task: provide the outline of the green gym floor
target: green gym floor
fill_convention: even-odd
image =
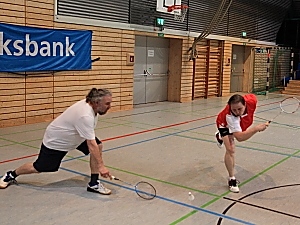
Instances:
[[[225,105],[229,97],[196,100],[190,103],[180,103],[164,102],[137,106],[132,111],[112,112],[100,117],[96,131],[97,137],[103,141],[104,149],[103,155],[105,164],[113,175],[129,183],[134,184],[142,180],[150,183],[157,189],[157,197],[152,200],[145,200],[137,196],[132,186],[102,178],[103,185],[112,190],[112,194],[108,196],[87,192],[86,188],[90,174],[88,157],[75,150],[69,152],[64,159],[58,172],[18,176],[18,186],[14,184],[5,189],[0,189],[0,225],[64,224],[115,225],[164,225],[171,224],[194,225],[213,225],[252,224],[271,225],[300,224],[300,177],[298,171],[300,167],[300,113],[290,114],[282,114],[272,123],[266,131],[258,133],[246,142],[236,142],[236,177],[240,182],[240,193],[229,193],[227,185],[227,173],[223,160],[225,150],[217,147],[214,138],[216,116]],[[12,170],[24,163],[31,162],[36,159],[47,123],[34,124],[0,129],[0,177],[8,170]],[[269,94],[268,96],[258,95],[259,102],[254,123],[262,123],[272,118],[280,111],[278,102],[287,96]],[[192,202],[187,196],[190,191],[195,198]]]

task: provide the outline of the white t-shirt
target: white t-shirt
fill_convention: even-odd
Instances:
[[[94,111],[90,105],[84,100],[79,101],[68,108],[59,116],[53,121],[49,124],[45,132],[43,140],[43,144],[47,147],[51,149],[62,151],[67,151],[76,149],[83,141],[88,140],[95,140],[95,133],[94,128],[96,127],[98,119],[98,113],[96,116]]]
[[[242,132],[242,129],[240,125],[240,117],[236,117],[232,115],[226,115],[226,121],[229,129],[229,133],[238,132]]]
[[[243,117],[248,116],[248,114],[244,114],[244,115],[236,117],[237,116],[231,115],[226,115],[226,120],[229,130],[230,133],[237,132],[242,132],[241,124],[240,124],[242,116]]]

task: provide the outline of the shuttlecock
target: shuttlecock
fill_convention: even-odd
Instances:
[[[195,199],[194,195],[190,192],[188,194],[188,198],[191,202],[192,201]]]

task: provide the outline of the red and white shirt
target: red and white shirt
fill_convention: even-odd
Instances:
[[[254,114],[256,107],[257,103],[257,99],[255,95],[253,94],[247,94],[243,96],[245,100],[246,104],[246,107],[244,115],[236,117],[231,112],[230,107],[227,103],[227,106],[219,113],[217,117],[216,122],[218,128],[228,128],[230,133],[236,132],[240,132],[245,131],[248,127],[252,125],[253,121]]]

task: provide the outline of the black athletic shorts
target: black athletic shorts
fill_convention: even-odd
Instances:
[[[229,132],[229,128],[223,128],[225,127],[221,128],[218,128],[219,132],[222,138],[223,137],[224,137],[228,135],[232,135],[233,134]]]
[[[39,172],[55,172],[59,169],[61,162],[64,157],[68,152],[66,151],[60,151],[47,148],[43,143],[42,143],[39,154],[37,159],[33,164],[34,168]],[[87,145],[87,141],[86,140],[80,144],[76,149],[77,149],[87,155],[89,154],[89,150]],[[96,137],[95,139],[98,145],[102,142]]]

